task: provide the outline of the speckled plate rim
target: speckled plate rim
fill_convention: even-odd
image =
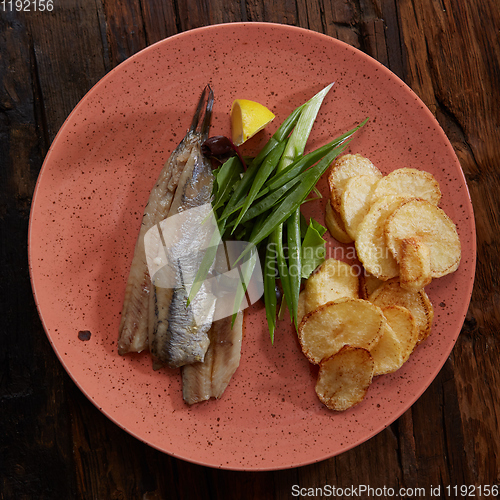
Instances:
[[[37,205],[37,195],[44,178],[54,148],[80,108],[85,106],[89,96],[99,91],[99,87],[117,72],[122,71],[149,51],[154,50],[157,45],[167,43],[171,40],[195,36],[199,33],[208,31],[219,32],[234,26],[242,30],[249,28],[253,30],[261,28],[283,30],[292,35],[298,33],[321,40],[326,44],[337,44],[352,52],[353,56],[365,60],[368,64],[375,65],[386,78],[398,80],[415,99],[421,103],[422,111],[435,126],[444,141],[451,145],[434,116],[410,88],[388,69],[379,62],[357,49],[329,36],[293,26],[270,23],[249,23],[243,22],[206,26],[181,33],[155,43],[132,56],[109,72],[89,90],[64,122],[50,147],[39,175],[32,200],[28,238],[28,252],[30,277],[36,305],[47,336],[58,358],[74,382],[92,403],[113,422],[130,434],[156,449],[195,464],[230,470],[253,471],[279,470],[307,465],[327,459],[349,450],[369,440],[388,426],[408,410],[430,385],[441,369],[454,346],[456,340],[441,351],[441,360],[429,373],[427,381],[407,404],[403,406],[381,425],[375,428],[369,433],[334,453],[324,454],[305,461],[297,457],[290,462],[268,467],[248,467],[232,464],[227,466],[201,461],[195,457],[172,452],[136,434],[121,423],[119,419],[98,404],[84,388],[77,377],[71,372],[51,335],[50,326],[46,322],[37,297],[37,276],[36,269],[33,265],[32,228],[33,215]],[[472,292],[476,258],[475,236],[471,238],[470,261],[472,275],[463,294],[464,299],[458,312],[463,324]],[[459,168],[459,173],[468,197],[469,226],[467,232],[475,235],[475,228],[472,205],[463,173]]]

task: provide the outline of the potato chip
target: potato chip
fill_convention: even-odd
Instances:
[[[302,290],[299,295],[299,297],[297,309],[297,324],[301,325],[300,324],[302,320],[306,313],[306,291]]]
[[[401,346],[403,362],[406,362],[413,351],[418,341],[418,330],[414,318],[409,309],[405,307],[397,305],[389,305],[381,308],[389,326],[391,327]]]
[[[398,195],[411,196],[424,199],[438,206],[441,196],[441,192],[438,183],[432,174],[427,172],[412,168],[400,168],[383,177],[378,183],[373,192],[373,199],[390,195]]]
[[[331,258],[324,261],[309,278],[306,283],[305,289],[307,293],[305,304],[305,313],[311,312],[319,306],[331,301],[344,297],[359,298],[359,281],[357,269],[344,262]]]
[[[402,288],[409,290],[419,290],[423,288],[431,282],[430,252],[429,248],[416,237],[412,237],[403,240],[401,244],[400,261],[400,283]]]
[[[368,350],[356,347],[344,346],[339,352],[321,362],[315,389],[320,401],[330,409],[337,411],[344,411],[359,403],[363,400],[372,381],[374,368],[374,361]]]
[[[381,309],[370,302],[361,299],[343,298],[319,307],[306,315],[300,325],[298,335],[302,350],[308,359],[314,364],[319,364],[321,360],[335,354],[346,344],[370,350],[379,340],[386,321]]]
[[[392,373],[398,370],[403,364],[403,350],[400,341],[391,327],[387,322],[384,326],[382,334],[378,342],[370,351],[374,361],[374,376]]]
[[[401,259],[401,244],[404,239],[416,237],[429,248],[431,273],[432,278],[440,277],[455,271],[458,267],[461,256],[461,243],[455,225],[443,210],[424,200],[414,199],[401,204],[387,219],[385,230],[386,243],[397,261]]]
[[[404,289],[400,286],[399,279],[395,278],[386,282],[369,297],[369,301],[380,307],[394,305],[398,305],[406,308],[410,311],[414,318],[418,332],[418,341],[421,342],[430,334],[434,313],[432,305],[427,295],[424,290],[414,291],[409,291]]]
[[[409,199],[407,197],[395,196],[388,196],[377,199],[371,207],[367,214],[359,225],[355,245],[358,257],[364,266],[367,272],[384,281],[399,275],[399,266],[396,260],[386,244],[385,237],[385,227],[387,218],[399,207]]]
[[[332,237],[336,239],[338,242],[347,244],[352,242],[353,240],[346,231],[344,223],[340,215],[336,210],[332,208],[330,200],[326,203],[325,216],[325,223]]]
[[[347,179],[359,175],[374,175],[382,179],[382,174],[379,170],[369,159],[365,158],[359,154],[346,154],[336,160],[333,164],[328,175],[328,182],[330,189],[330,200],[334,209],[340,212],[341,199],[341,195],[344,189]]]
[[[344,223],[346,231],[351,238],[355,240],[357,236],[357,230],[359,225],[371,207],[372,199],[372,192],[379,181],[380,177],[373,175],[359,175],[347,179],[344,189],[341,195],[340,214]]]
[[[360,275],[360,298],[368,300],[369,296],[380,286],[385,282],[370,274],[365,272]]]

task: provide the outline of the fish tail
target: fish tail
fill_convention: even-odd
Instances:
[[[203,90],[197,105],[189,131],[189,132],[194,133],[200,125],[199,133],[201,134],[202,141],[207,140],[210,127],[214,98],[214,94],[209,84],[208,83]],[[202,116],[202,110],[204,111]]]

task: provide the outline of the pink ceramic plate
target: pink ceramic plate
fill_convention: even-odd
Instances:
[[[70,115],[54,141],[40,173],[32,207],[29,241],[29,252],[33,291],[47,335],[64,367],[88,398],[114,422],[149,445],[182,459],[214,467],[244,470],[265,470],[293,467],[326,459],[358,445],[378,433],[409,408],[433,380],[449,354],[459,334],[471,294],[475,264],[475,234],[472,209],[464,177],[452,147],[430,112],[409,88],[382,65],[352,47],[321,34],[289,26],[256,23],[212,26],[177,35],[147,48],[112,71],[89,92]],[[325,101],[311,136],[310,147],[321,145],[369,116],[371,122],[355,137],[350,150],[368,156],[385,173],[405,165],[433,172],[445,194],[441,205],[456,223],[464,250],[459,271],[433,282],[427,289],[436,311],[432,335],[397,373],[375,379],[363,403],[344,413],[329,412],[318,400],[314,390],[315,372],[297,347],[296,336],[288,322],[283,321],[271,346],[262,306],[257,305],[248,311],[241,364],[222,399],[188,407],[183,402],[178,371],[153,371],[148,353],[120,357],[117,353],[117,335],[125,284],[144,205],[164,161],[186,132],[201,89],[210,81],[216,97],[212,134],[229,134],[229,109],[234,98],[249,98],[269,106],[277,115],[275,122],[248,145],[249,150],[260,147],[290,111],[332,81],[336,83]],[[306,205],[308,214],[323,222],[324,201]],[[348,258],[349,247],[331,242],[331,255]],[[79,339],[79,331],[90,331],[90,340]],[[326,182],[320,185],[326,195]]]

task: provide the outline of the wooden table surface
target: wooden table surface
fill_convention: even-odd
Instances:
[[[333,485],[345,487],[368,485],[374,488],[426,488],[425,498],[431,498],[430,486],[442,486],[438,498],[461,498],[460,490],[447,494],[445,486],[470,485],[477,498],[493,498],[485,486],[500,484],[500,279],[500,212],[497,192],[500,184],[500,9],[497,0],[278,0],[269,1],[185,0],[45,0],[46,11],[16,11],[19,2],[0,1],[0,191],[1,254],[0,447],[0,499],[172,499],[207,498],[258,499],[294,497],[293,484],[305,488]],[[460,337],[439,375],[418,401],[393,424],[367,442],[330,460],[290,470],[248,473],[210,469],[170,457],[138,441],[110,421],[89,402],[66,373],[47,340],[32,297],[26,249],[30,202],[45,154],[66,117],[91,86],[125,59],[158,40],[196,27],[235,21],[264,21],[294,25],[321,32],[355,46],[386,65],[418,94],[440,123],[454,147],[466,177],[475,211],[477,234],[477,273],[471,303]]]

